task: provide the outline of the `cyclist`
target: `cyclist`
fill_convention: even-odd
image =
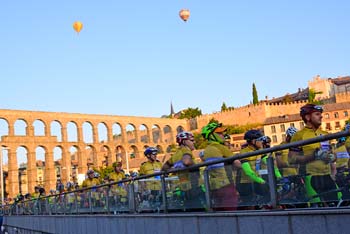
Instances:
[[[126,202],[127,192],[123,183],[119,183],[114,185],[113,185],[111,189],[111,194],[112,194],[114,198],[114,202],[117,204],[119,204],[123,202]],[[110,182],[115,182],[120,181],[126,178],[124,171],[122,169],[122,162],[115,162],[112,164],[114,171],[115,172],[110,173],[108,178]]]
[[[226,167],[224,163],[219,163],[208,166],[206,170],[208,170],[210,179],[209,180],[210,188],[212,196],[214,203],[213,205],[215,210],[233,210],[237,208],[237,194],[234,182],[232,171],[232,164],[226,165]],[[225,141],[225,136],[226,128],[220,123],[212,122],[203,127],[201,133],[204,138],[209,141],[209,145],[205,148],[200,158],[206,162],[216,161],[215,160],[234,156],[228,147],[224,145]],[[239,165],[238,160],[234,160],[234,164]]]
[[[162,167],[161,161],[157,160],[158,149],[154,147],[148,147],[144,152],[144,154],[147,159],[147,161],[141,164],[140,169],[140,175],[148,175],[156,173],[161,171]],[[161,189],[160,176],[156,176],[153,181],[147,181],[143,184],[141,184],[142,189],[140,190],[143,190],[143,199],[144,201],[148,201],[150,202],[152,206],[157,206],[157,204],[155,204],[160,202],[160,191]]]
[[[329,140],[308,145],[290,148],[288,157],[289,164],[300,164],[299,170],[299,174],[306,174],[305,181],[307,196],[311,199],[310,202],[317,206],[317,203],[329,201],[336,201],[341,197],[341,193],[331,192],[329,191],[337,189],[337,185],[333,180],[331,176],[331,166],[330,164],[336,160],[335,156],[332,151]],[[320,106],[312,104],[306,104],[300,108],[300,114],[306,126],[292,137],[291,142],[294,142],[308,139],[327,134],[327,132],[321,130],[320,127],[322,123],[322,116],[323,108]]]
[[[242,159],[241,158],[242,167],[242,171],[240,181],[238,185],[238,190],[240,194],[240,199],[243,204],[250,206],[248,203],[254,202],[257,198],[257,196],[261,196],[263,198],[262,202],[266,203],[269,199],[269,190],[268,186],[265,181],[262,177],[263,174],[267,174],[267,170],[261,169],[261,159],[262,155],[257,155]],[[242,154],[258,150],[263,149],[266,138],[259,130],[249,130],[244,134],[244,138],[246,141],[246,148],[241,149],[240,153]]]
[[[289,164],[288,159],[288,154],[289,150],[288,149],[284,149],[286,150],[279,151],[275,153],[278,167],[282,173],[283,176],[285,177],[290,176],[294,176],[298,174],[297,169],[298,164]],[[281,145],[285,144],[290,143],[290,142],[292,138],[298,130],[295,127],[291,126],[286,131],[286,137],[285,141],[281,143]]]
[[[336,146],[335,152],[337,160],[336,163],[336,177],[335,175],[337,185],[343,188],[342,195],[342,199],[345,200],[350,200],[349,182],[349,154],[346,148],[345,143],[347,139],[345,138],[347,137],[342,137],[338,139]]]

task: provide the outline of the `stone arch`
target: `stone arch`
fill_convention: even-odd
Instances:
[[[108,129],[107,125],[103,122],[100,122],[97,127],[98,127],[98,142],[102,143],[103,142],[107,142],[111,140],[109,139],[108,138]]]
[[[151,146],[147,145],[144,145],[143,149],[145,150],[146,149]]]
[[[87,121],[86,121],[82,124],[83,134],[83,142],[86,143],[94,143],[93,134],[94,136],[94,131],[93,124],[91,122]]]
[[[162,146],[161,145],[157,145],[156,147],[158,150],[159,155],[160,154],[164,154],[164,151]]]
[[[45,147],[41,146],[37,146],[35,149],[35,163],[37,174],[37,185],[42,186],[44,186],[45,182],[45,177],[48,175],[45,175],[45,169],[47,150]]]
[[[32,189],[29,189],[29,183],[28,179],[30,178],[28,175],[28,157],[29,151],[27,147],[23,145],[22,145],[16,148],[16,156],[18,167],[18,180],[19,192],[23,193],[21,194],[25,194],[27,193],[31,190],[32,191],[33,187]],[[37,179],[35,178],[34,178],[35,180]]]
[[[124,142],[123,141],[122,128],[121,124],[117,123],[114,123],[112,126],[112,130],[113,142],[118,143]]]
[[[152,127],[152,135],[153,143],[156,144],[161,143],[162,141],[162,132],[160,127],[158,126],[160,125],[154,124]]]
[[[63,161],[63,147],[61,146],[55,146],[53,149],[54,166],[56,173],[56,180],[61,179],[62,179],[62,175]]]
[[[63,141],[62,136],[62,123],[60,121],[56,120],[55,120],[50,123],[50,135],[52,136],[56,136],[58,142],[62,142]]]
[[[32,125],[34,130],[34,136],[45,136],[46,125],[44,121],[40,119],[35,119],[37,120],[33,121]]]
[[[179,133],[184,131],[186,130],[182,127],[184,126],[179,125],[179,127],[178,125],[176,129],[177,133]]]
[[[174,141],[174,137],[173,134],[172,129],[169,125],[165,125],[163,128],[163,132],[164,140],[165,143],[171,143]]]
[[[150,143],[149,129],[148,129],[147,125],[143,124],[142,123],[139,127],[140,142],[143,143]]]
[[[128,155],[130,159],[136,158],[140,158],[139,151],[136,145],[131,145],[129,148],[129,155]]]
[[[9,131],[10,127],[9,123],[7,119],[3,118],[0,117],[0,141],[2,136],[7,136],[9,135]]]
[[[78,142],[78,126],[76,122],[72,121],[71,121],[67,123],[67,141],[70,142]]]
[[[116,156],[115,158],[117,162],[122,161],[124,164],[126,160],[126,153],[125,149],[122,145],[118,145],[115,149],[115,156]]]
[[[76,145],[73,145],[69,147],[69,152],[71,159],[72,170],[71,175],[72,179],[73,177],[77,178],[77,175],[80,174],[85,174],[87,170],[86,159],[85,157],[82,157],[80,147]]]
[[[136,128],[134,124],[129,123],[129,124],[126,125],[126,135],[127,143],[131,144],[135,144],[137,141],[137,132]]]
[[[84,157],[86,158],[87,164],[88,169],[93,169],[91,168],[97,167],[99,166],[97,154],[95,147],[92,145],[87,145],[85,148]]]
[[[111,151],[109,147],[105,145],[103,145],[100,149],[101,154],[103,159],[103,165],[107,166],[111,166],[112,164],[113,159],[112,158]]]
[[[22,119],[17,119],[14,124],[14,134],[18,136],[27,136],[28,134],[28,124],[26,120]]]

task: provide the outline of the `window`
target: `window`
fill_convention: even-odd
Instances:
[[[341,128],[340,123],[341,122],[335,122],[335,129],[338,130]]]
[[[334,115],[335,118],[339,118],[339,116],[338,112],[335,112]]]
[[[272,138],[273,143],[276,143],[277,141],[277,136],[275,135],[273,135]]]
[[[303,129],[304,127],[304,122],[300,122],[300,129]]]
[[[274,125],[272,126],[271,127],[271,131],[272,133],[276,133],[276,129]]]
[[[329,113],[326,113],[325,116],[326,119],[329,119]]]
[[[285,141],[286,139],[286,134],[282,134],[282,140]]]
[[[346,111],[344,111],[344,117],[348,117],[348,112]]]
[[[130,153],[130,158],[133,159],[136,157],[135,154],[136,153]]]
[[[330,123],[326,123],[326,130],[331,130],[331,124]]]
[[[295,127],[295,124],[294,123],[290,123],[290,127]]]
[[[280,125],[281,132],[285,132],[285,125],[283,124]]]

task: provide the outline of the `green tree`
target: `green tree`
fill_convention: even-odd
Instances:
[[[221,111],[225,111],[228,110],[228,109],[225,102],[224,101],[221,107]]]
[[[283,98],[283,102],[286,103],[293,102],[293,100],[291,96],[292,95],[286,94]]]
[[[214,118],[211,118],[209,121],[209,123],[213,123],[213,122],[218,124],[220,122]]]
[[[202,115],[202,111],[197,107],[198,108],[188,108],[182,111],[179,117],[179,119],[191,119],[196,117]]]
[[[112,166],[110,166],[103,168],[104,167],[100,167],[99,169],[94,168],[94,171],[98,172],[100,175],[100,177],[102,180],[111,174],[114,170]]]
[[[311,88],[310,87],[308,97],[308,101],[309,103],[318,105],[323,104],[323,102],[319,100],[316,100],[316,96],[317,94],[321,94],[324,92],[320,91],[317,91]]]
[[[258,94],[256,88],[255,83],[253,83],[252,88],[253,102],[254,106],[256,103],[257,105],[259,101],[258,98]]]

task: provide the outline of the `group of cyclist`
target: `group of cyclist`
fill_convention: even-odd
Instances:
[[[205,191],[209,189],[213,210],[233,210],[239,207],[245,207],[245,209],[256,208],[257,203],[268,204],[270,200],[270,194],[268,182],[269,174],[267,164],[268,158],[272,158],[274,165],[273,173],[283,191],[284,198],[300,199],[303,195],[303,202],[313,206],[323,205],[327,206],[342,199],[350,201],[349,182],[347,178],[349,163],[350,138],[341,137],[334,146],[330,141],[325,141],[292,148],[268,154],[261,154],[234,160],[232,163],[218,163],[196,169],[191,169],[183,171],[170,173],[167,179],[167,191],[171,191],[166,198],[173,199],[179,199],[185,207],[205,208]],[[177,151],[163,164],[157,159],[158,149],[154,147],[147,147],[143,153],[148,160],[140,165],[139,175],[149,175],[171,169],[178,169],[190,167],[199,162],[213,162],[217,160],[234,156],[230,148],[229,137],[226,133],[227,128],[216,122],[212,122],[202,128],[201,134],[208,142],[207,146],[199,153],[199,159],[194,156],[195,144],[194,135],[190,132],[184,131],[177,134],[176,139],[178,146]],[[311,104],[307,104],[300,108],[300,114],[305,124],[304,128],[298,131],[293,125],[287,129],[284,144],[308,139],[327,134],[321,127],[323,110],[321,106]],[[160,175],[155,177],[138,181],[138,186],[135,192],[139,194],[139,204],[151,201],[161,206],[161,190]],[[240,155],[270,147],[271,139],[260,131],[252,129],[247,131],[244,135],[245,144],[241,146]],[[114,170],[103,182],[96,176],[96,172],[88,169],[87,176],[81,187],[92,187],[105,183],[121,181],[126,178],[121,162],[116,162],[112,165]],[[101,195],[111,197],[115,203],[127,203],[127,183],[118,183],[111,186],[109,190],[94,190],[91,196],[97,202],[101,199]],[[65,191],[70,191],[78,188],[76,184],[68,182]],[[207,172],[209,183],[206,187],[204,176]],[[290,186],[299,187],[298,194]],[[40,197],[40,191],[36,189],[35,196]],[[346,130],[350,130],[350,126],[346,125]],[[172,176],[178,178],[171,181]]]

